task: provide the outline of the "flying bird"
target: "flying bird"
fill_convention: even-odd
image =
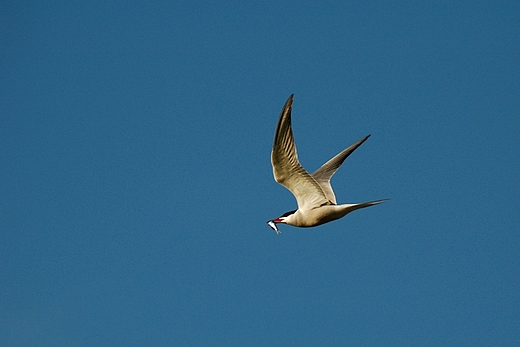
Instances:
[[[275,181],[287,188],[296,197],[298,209],[287,212],[278,217],[267,222],[270,227],[278,234],[282,233],[276,225],[281,223],[299,227],[313,227],[341,218],[355,210],[379,204],[387,199],[377,200],[363,203],[343,204],[338,205],[330,183],[330,179],[348,156],[364,142],[368,139],[370,135],[366,136],[342,151],[324,164],[316,171],[310,174],[302,167],[298,159],[291,126],[291,112],[294,93],[287,100],[280,114],[274,137],[274,142],[271,155],[271,161]]]

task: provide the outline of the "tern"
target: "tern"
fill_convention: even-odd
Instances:
[[[278,217],[267,222],[270,227],[278,234],[282,233],[276,225],[281,223],[299,227],[314,227],[341,218],[355,210],[379,204],[389,199],[376,200],[362,203],[344,204],[338,205],[330,183],[331,178],[349,155],[371,136],[366,136],[342,151],[324,164],[317,170],[310,175],[299,162],[291,126],[291,112],[294,93],[287,100],[280,114],[275,133],[271,157],[274,178],[276,182],[288,189],[296,197],[298,209],[287,212]]]

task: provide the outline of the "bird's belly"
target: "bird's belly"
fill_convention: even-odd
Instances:
[[[308,227],[317,226],[337,219],[341,218],[348,213],[345,209],[338,205],[327,205],[308,211],[301,226],[304,227]]]

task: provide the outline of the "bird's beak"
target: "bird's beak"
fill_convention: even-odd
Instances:
[[[275,224],[275,220],[271,220],[266,223],[278,234],[282,233],[281,232],[277,227],[276,222]]]

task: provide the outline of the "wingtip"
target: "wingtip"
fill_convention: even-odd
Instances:
[[[287,100],[282,110],[282,116],[284,113],[288,113],[290,114],[292,108],[293,98],[294,94],[291,94],[291,95]]]
[[[371,135],[372,134],[369,134],[367,135],[359,140],[359,141],[352,145],[353,146],[355,146],[354,150],[366,141]]]

